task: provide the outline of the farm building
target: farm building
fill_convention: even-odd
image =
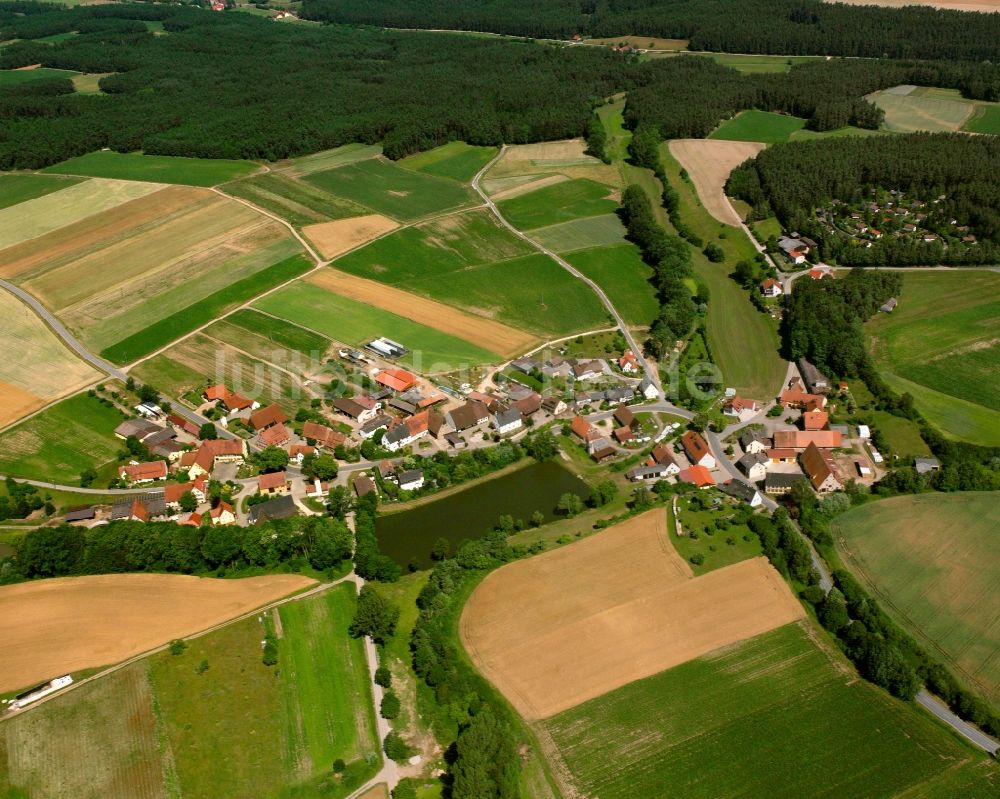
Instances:
[[[363,399],[359,397],[357,398],[336,398],[331,401],[334,408],[343,414],[362,423],[374,418],[378,411],[378,402],[371,407],[359,400]]]
[[[922,457],[915,459],[915,468],[918,474],[926,474],[940,469],[940,462],[937,458]]]
[[[302,437],[315,442],[317,446],[325,447],[331,449],[346,442],[346,436],[339,432],[327,426],[310,421],[306,421],[303,425],[302,432]]]
[[[252,526],[265,521],[295,517],[297,514],[297,508],[293,499],[290,495],[284,495],[250,507],[248,515],[249,522]]]
[[[483,403],[476,400],[471,400],[458,407],[446,412],[445,416],[448,424],[457,431],[464,431],[478,426],[485,423],[489,420],[489,413],[487,408]]]
[[[259,437],[262,443],[266,446],[275,446],[279,447],[283,446],[289,442],[291,438],[291,433],[284,424],[278,424],[269,427],[259,432]]]
[[[785,431],[775,431],[774,436],[774,449],[804,449],[813,444],[820,449],[831,449],[841,447],[843,438],[841,432],[828,430],[808,431],[789,430]]]
[[[714,457],[711,453],[708,445],[703,436],[699,433],[695,431],[688,431],[681,439],[681,444],[688,458],[693,465],[702,466],[707,469],[711,469],[715,467],[716,461]]]
[[[168,472],[166,461],[158,461],[138,463],[134,462],[119,467],[119,477],[130,483],[143,483],[166,479]]]
[[[830,382],[826,376],[822,374],[816,366],[804,358],[800,358],[797,363],[798,368],[804,382],[809,392],[816,394],[827,394],[830,390]]]
[[[373,375],[374,380],[379,383],[396,392],[404,392],[410,389],[416,382],[416,376],[408,371],[401,369],[394,368],[381,370]]]
[[[373,480],[367,475],[360,475],[355,477],[352,484],[356,494],[359,498],[367,495],[373,492],[377,492],[376,486]]]
[[[800,463],[814,489],[819,493],[826,493],[839,490],[843,487],[830,454],[819,449],[815,444],[811,443],[800,456]]]
[[[258,480],[258,492],[262,494],[277,495],[283,495],[288,493],[288,478],[284,471],[269,473],[259,475]]]
[[[392,418],[384,414],[380,414],[361,425],[358,429],[358,433],[362,439],[367,439],[376,434],[379,429],[387,429],[393,422]]]
[[[159,426],[145,419],[136,418],[127,420],[116,427],[114,431],[114,435],[119,438],[124,440],[130,437],[134,437],[140,441],[161,430]]]
[[[769,472],[765,479],[765,493],[772,495],[781,495],[789,493],[796,482],[805,479],[804,474],[797,472]]]
[[[817,431],[827,429],[829,425],[829,414],[823,411],[817,410],[806,411],[802,416],[803,429],[809,431]]]
[[[715,486],[715,482],[710,473],[708,468],[702,465],[695,465],[687,469],[681,470],[678,475],[678,479],[682,482],[693,484],[699,488],[705,489]]]
[[[626,476],[630,481],[637,482],[662,479],[668,477],[668,466],[659,464],[643,465],[637,466],[627,472]]]
[[[616,422],[624,427],[633,427],[637,421],[635,416],[629,408],[624,406],[620,406],[614,412],[613,417]]]
[[[890,313],[894,311],[898,304],[898,300],[894,297],[889,299],[879,307],[879,311],[883,313]]]
[[[402,357],[407,354],[408,350],[404,345],[384,337],[380,337],[371,341],[366,347],[384,357],[396,359]]]
[[[250,425],[255,431],[260,431],[276,425],[288,423],[289,420],[287,415],[281,407],[275,404],[272,404],[251,414],[249,419]]]

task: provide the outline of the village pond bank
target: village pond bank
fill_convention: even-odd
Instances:
[[[508,515],[527,524],[536,511],[542,514],[546,523],[557,519],[556,504],[564,493],[578,494],[584,501],[590,497],[590,489],[584,481],[555,461],[533,463],[493,479],[484,480],[449,496],[403,511],[379,516],[376,521],[376,534],[381,551],[406,568],[412,563],[426,569],[432,565],[431,550],[439,538],[448,540],[453,553],[463,541],[483,537],[496,527],[502,515]]]

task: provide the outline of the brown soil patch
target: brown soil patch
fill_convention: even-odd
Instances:
[[[724,193],[724,185],[733,169],[744,161],[760,152],[766,145],[762,143],[700,139],[672,140],[669,145],[671,153],[687,171],[696,188],[699,198],[706,209],[714,218],[725,224],[740,226],[741,220]]]
[[[377,282],[354,276],[329,268],[312,274],[306,280],[329,291],[396,314],[502,355],[509,356],[524,352],[537,342],[537,338],[529,333],[492,320],[472,316],[454,307]]]
[[[505,159],[514,160],[556,160],[586,158],[586,142],[582,139],[567,140],[518,145],[511,145],[505,152]]]
[[[545,176],[538,179],[516,185],[498,192],[492,196],[492,199],[497,200],[507,199],[523,195],[542,188],[559,183],[564,182],[569,179],[565,175],[559,174]]]
[[[209,190],[177,186],[171,186],[38,237],[7,248],[0,252],[0,277],[11,278],[39,268],[49,268],[53,261],[100,249],[110,240],[117,240],[127,231],[149,225],[156,223],[164,216],[183,211],[195,202],[213,197]]]
[[[314,580],[298,575],[275,575],[235,580],[208,579],[182,575],[144,574],[122,574],[53,579],[0,587],[0,630],[7,650],[0,666],[0,691],[10,691],[60,675],[119,662],[183,636],[189,635],[236,617],[269,602],[315,584]]]
[[[374,214],[309,225],[303,228],[303,232],[312,242],[320,252],[324,258],[333,258],[370,241],[397,228],[400,224],[382,215]]]
[[[42,65],[39,63],[34,63],[36,64],[27,65],[19,68],[16,68],[12,71],[31,71],[39,68]]]
[[[45,404],[44,399],[6,382],[0,381],[0,429],[14,422]]]
[[[389,795],[387,787],[385,784],[378,784],[363,794],[357,799],[389,799]]]
[[[475,663],[527,719],[545,718],[619,687],[804,617],[802,608],[780,576],[763,557],[743,562],[695,578],[668,541],[665,512],[658,508],[578,543],[504,567],[489,575],[473,593],[465,607],[460,625],[461,638]]]

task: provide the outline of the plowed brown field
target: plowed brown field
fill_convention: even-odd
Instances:
[[[489,575],[475,590],[466,605],[460,624],[461,639],[476,664],[527,719],[545,718],[634,681],[803,617],[803,610],[778,573],[762,558],[745,561],[696,578],[668,541],[665,511],[655,509],[578,543],[506,566]]]
[[[5,654],[0,664],[0,691],[9,691],[64,674],[119,662],[175,639],[212,627],[274,600],[315,584],[314,580],[298,575],[275,575],[234,580],[209,579],[182,575],[150,574],[119,574],[43,580],[0,587],[0,634],[5,644]]]
[[[307,226],[303,228],[303,232],[316,247],[324,258],[332,259],[395,229],[399,226],[397,222],[384,216],[375,214],[331,221]]]
[[[725,224],[738,226],[741,220],[724,194],[724,187],[729,175],[735,167],[757,154],[766,146],[762,143],[705,139],[683,139],[670,141],[670,152],[680,163],[688,173],[695,186],[699,198],[707,211],[716,219]]]

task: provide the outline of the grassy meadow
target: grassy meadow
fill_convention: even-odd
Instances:
[[[991,104],[983,103],[978,104],[972,116],[968,119],[963,127],[965,131],[984,134],[1000,135],[1000,104]]]
[[[773,143],[786,142],[797,131],[804,127],[805,119],[788,115],[756,110],[747,110],[724,122],[708,137],[714,139]]]
[[[891,314],[880,314],[866,325],[874,356],[884,378],[897,392],[910,391],[922,413],[937,427],[951,437],[987,445],[1000,446],[1000,275],[990,272],[904,273],[904,282],[897,309]]]
[[[305,175],[305,180],[336,196],[361,205],[394,219],[406,222],[461,207],[476,204],[475,194],[470,189],[453,180],[410,170],[382,159],[369,159]]]
[[[400,160],[398,164],[403,167],[427,174],[450,179],[463,183],[469,183],[473,178],[499,151],[496,147],[475,146],[458,141],[453,141],[439,147]]]
[[[248,201],[276,215],[297,227],[368,214],[369,209],[331,194],[288,173],[272,171],[224,184],[220,188],[228,194]]]
[[[349,638],[346,631],[354,610],[354,586],[346,583],[320,595],[282,606],[277,667],[262,664],[261,641],[266,630],[278,630],[272,610],[263,624],[260,616],[232,624],[203,637],[192,639],[180,655],[162,652],[62,696],[0,726],[0,785],[8,796],[42,796],[54,799],[133,799],[137,797],[285,797],[343,799],[376,771],[380,760],[362,642]],[[339,757],[348,763],[347,779],[332,777],[331,764]]]
[[[385,336],[402,343],[413,351],[400,362],[416,367],[415,358],[424,364],[449,363],[456,367],[461,363],[479,364],[499,361],[498,355],[449,335],[396,315],[332,293],[310,283],[296,282],[255,302],[254,307],[280,318],[287,319],[337,341],[349,345],[360,345],[374,337]]]
[[[610,214],[573,220],[538,229],[532,231],[532,238],[552,251],[560,254],[597,247],[624,244],[626,231],[619,217],[615,214]]]
[[[0,209],[5,208],[59,191],[80,182],[79,178],[63,177],[25,173],[0,173]]]
[[[33,69],[0,69],[0,88],[7,88],[38,80],[58,78],[68,79],[78,74],[76,71],[40,67]]]
[[[512,225],[523,230],[531,230],[583,217],[591,217],[614,213],[618,206],[618,201],[610,196],[613,192],[606,186],[588,179],[581,178],[556,183],[498,203],[499,210]]]
[[[206,331],[210,335],[228,341],[238,348],[258,355],[257,349],[273,350],[283,348],[307,357],[324,354],[331,344],[330,340],[318,334],[293,324],[247,308],[240,309],[210,326]]]
[[[721,246],[726,256],[723,263],[710,263],[700,250],[692,249],[693,272],[708,286],[709,298],[707,322],[708,342],[714,362],[721,368],[727,386],[734,387],[743,396],[762,399],[775,396],[780,387],[788,366],[778,355],[778,338],[774,323],[751,305],[747,292],[728,276],[739,260],[752,258],[757,254],[750,240],[739,229],[721,224],[710,216],[701,204],[691,183],[680,178],[680,166],[665,143],[660,148],[660,156],[672,186],[678,191],[681,215],[687,225],[706,242],[715,242]],[[719,239],[720,233],[725,233],[726,239]]]
[[[367,145],[358,143],[352,143],[333,149],[295,158],[279,164],[275,170],[292,175],[301,176],[327,170],[380,156],[382,152],[382,144]]]
[[[654,272],[642,259],[637,247],[629,242],[615,246],[590,248],[571,253],[565,256],[567,261],[597,283],[606,293],[617,310],[631,326],[649,326],[659,311],[659,304],[654,287],[650,281]]]
[[[996,627],[995,587],[1000,579],[1000,565],[996,558],[996,533],[1000,526],[1000,492],[906,495],[870,503],[853,509],[835,519],[832,530],[847,564],[867,582],[897,621],[948,659],[949,665],[996,705],[1000,705],[1000,631]]]
[[[713,53],[708,56],[721,65],[729,67],[746,74],[777,73],[786,73],[795,65],[808,62],[817,58],[816,56],[747,55],[720,53]]]
[[[805,627],[795,623],[626,686],[550,718],[544,723],[581,794],[597,799],[667,796],[713,799],[724,796],[817,796],[817,786],[828,796],[879,797],[905,795],[985,795],[995,791],[999,777],[996,764],[970,750],[932,720],[867,683],[852,677],[838,655],[821,650]]]
[[[977,103],[962,97],[959,90],[901,85],[873,93],[865,97],[885,112],[882,128],[889,131],[906,133],[918,131],[943,132],[960,130],[976,109]]]
[[[120,153],[108,150],[102,150],[65,161],[45,169],[45,173],[77,175],[125,180],[144,181],[207,187],[217,185],[251,174],[259,169],[259,165],[248,161],[217,159],[205,159],[171,156],[147,155],[140,153]]]
[[[114,460],[122,447],[122,441],[113,436],[113,429],[126,418],[118,409],[106,407],[96,399],[84,393],[68,398],[47,408],[28,420],[0,434],[0,474],[78,486],[81,472],[88,468],[98,468]]]

